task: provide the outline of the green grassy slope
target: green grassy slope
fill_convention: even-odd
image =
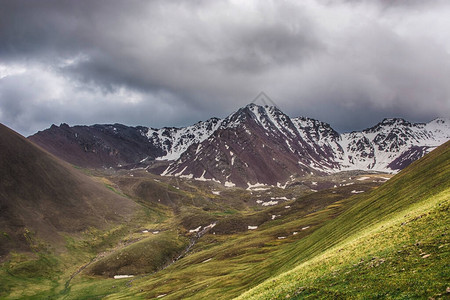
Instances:
[[[378,189],[361,197],[358,203],[298,244],[296,260],[300,263],[296,268],[277,277],[271,279],[242,295],[239,299],[329,298],[375,298],[379,297],[410,298],[436,297],[443,296],[450,281],[449,261],[450,261],[448,236],[450,220],[448,212],[450,199],[450,141],[416,162]]]
[[[384,185],[370,192],[353,196],[350,191],[358,188],[354,185],[316,193],[254,214],[242,214],[238,220],[248,225],[260,218],[259,214],[269,215],[269,221],[263,222],[257,230],[227,234],[207,235],[198,241],[191,253],[166,269],[156,273],[138,276],[132,280],[106,281],[99,278],[79,277],[74,283],[72,290],[93,290],[102,285],[102,292],[109,299],[132,298],[154,298],[164,295],[164,299],[231,299],[268,279],[269,288],[250,292],[249,296],[267,298],[293,296],[300,291],[315,298],[322,292],[321,286],[314,286],[309,290],[297,285],[306,283],[296,277],[292,286],[273,278],[297,266],[312,266],[301,274],[301,278],[316,278],[323,275],[329,275],[329,282],[325,281],[325,298],[358,296],[354,290],[346,291],[347,282],[354,276],[361,276],[344,267],[360,266],[362,271],[368,274],[363,284],[356,287],[367,293],[359,295],[364,297],[384,291],[380,288],[385,282],[373,286],[372,290],[364,287],[371,284],[378,274],[369,273],[375,268],[402,253],[396,251],[412,251],[412,242],[399,249],[395,248],[404,240],[398,232],[387,231],[402,217],[407,214],[411,219],[431,209],[430,203],[442,203],[448,192],[448,144],[416,164]],[[433,256],[426,257],[428,263],[432,263],[433,274],[429,272],[432,283],[433,294],[438,294],[444,284],[442,280],[445,269],[441,263],[445,257],[438,253],[446,250],[445,246],[433,252]],[[439,237],[447,223],[444,211],[436,210],[433,218],[443,221],[433,226],[435,243],[445,244]],[[405,256],[400,270],[411,268],[413,263]],[[390,256],[383,254],[389,244],[396,245]],[[329,264],[320,264],[322,257],[327,257],[334,252]],[[405,240],[418,232],[411,226]],[[424,256],[432,252],[423,247],[417,250]],[[333,281],[336,276],[349,276],[338,280],[343,286]],[[406,273],[401,279],[408,284],[410,276]],[[65,299],[75,299],[80,295],[73,293]],[[374,242],[366,244],[358,242],[366,238]],[[380,238],[378,230],[386,230],[385,235]],[[336,286],[335,290],[328,292],[330,286]],[[413,294],[419,290],[411,285]],[[276,215],[275,220],[270,220],[270,215]],[[236,215],[231,215],[230,220],[236,219]],[[428,252],[423,254],[420,250]]]
[[[73,284],[72,291],[81,290],[81,286],[86,290],[95,290],[95,286],[105,286],[103,293],[109,294],[108,299],[125,298],[152,298],[164,295],[164,299],[229,299],[240,294],[250,287],[262,282],[266,279],[279,273],[287,256],[293,258],[296,254],[297,244],[306,237],[357,202],[358,197],[351,197],[353,189],[363,187],[356,185],[310,194],[295,201],[290,201],[278,206],[249,214],[241,212],[229,215],[230,222],[226,219],[220,220],[212,232],[217,228],[221,231],[235,221],[248,225],[260,225],[257,230],[248,230],[231,234],[207,234],[200,239],[188,255],[166,269],[156,273],[136,276],[131,282],[127,279],[114,281],[115,289],[108,288],[104,279],[83,277],[79,277]],[[78,297],[77,293],[73,293],[64,299],[74,299]],[[259,222],[265,218],[269,220],[261,224],[253,222]],[[219,224],[225,220],[221,230]],[[275,220],[271,220],[272,215],[276,216]],[[366,189],[370,186],[365,185]]]
[[[170,243],[164,242],[171,235],[170,231],[157,236],[150,233],[142,233],[142,228],[167,227],[166,221],[170,216],[170,211],[160,209],[151,209],[141,208],[127,223],[112,225],[109,230],[90,228],[78,236],[66,235],[65,251],[55,252],[46,248],[36,247],[34,253],[11,252],[9,259],[0,265],[0,299],[58,299],[70,297],[74,299],[97,299],[111,293],[111,288],[115,283],[104,278],[98,279],[87,278],[80,281],[80,271],[91,266],[96,266],[98,271],[105,271],[107,275],[113,275],[121,273],[108,273],[108,271],[122,271],[117,263],[121,263],[129,258],[126,248],[137,249],[136,254],[145,250],[147,256],[155,256],[152,261],[146,262],[142,267],[149,267],[162,265],[173,250],[173,244],[177,245],[178,238],[170,239]],[[104,257],[109,260],[112,253],[117,253],[121,259],[117,261],[116,265],[109,269],[102,270],[101,264],[96,265]],[[95,281],[94,285],[86,287],[81,283]],[[169,249],[167,253],[156,247],[162,244],[164,250]],[[142,250],[142,245],[152,246]],[[107,292],[102,288],[106,286]]]

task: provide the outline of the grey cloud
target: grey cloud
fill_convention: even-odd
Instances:
[[[418,7],[423,7],[436,5],[445,4],[446,0],[431,0],[427,1],[419,0],[319,0],[323,3],[328,4],[344,3],[357,4],[373,4],[382,6],[384,8],[393,8],[397,7],[404,8],[412,8],[414,9]]]
[[[247,1],[239,6],[228,1],[70,1],[66,0],[24,1],[0,1],[0,63],[12,67],[22,65],[29,69],[38,69],[19,76],[0,77],[0,119],[27,133],[58,122],[81,123],[119,122],[152,126],[186,125],[215,116],[222,117],[251,101],[263,89],[291,116],[311,116],[331,123],[343,131],[369,126],[385,116],[401,116],[414,121],[425,121],[439,115],[450,115],[448,79],[450,75],[450,41],[441,33],[446,24],[442,15],[439,22],[429,22],[425,13],[431,11],[439,17],[439,10],[450,11],[449,5],[441,1],[427,1],[427,5],[414,1],[389,2],[395,9],[385,13],[388,1],[261,1]],[[413,28],[404,20],[409,17],[420,20]],[[51,92],[63,86],[64,91],[57,93]],[[137,97],[140,101],[130,102],[130,97]],[[421,8],[410,15],[411,8]]]

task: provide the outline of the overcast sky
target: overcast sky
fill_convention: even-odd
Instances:
[[[434,117],[450,117],[450,0],[386,0],[219,1],[135,0],[41,0],[0,0],[0,122],[26,135],[63,122],[70,124],[120,123],[153,127],[189,125],[214,116],[224,117],[250,102],[262,90],[290,117],[307,116],[327,122],[340,132],[363,129],[372,126],[386,117],[402,117],[415,122],[431,121]]]

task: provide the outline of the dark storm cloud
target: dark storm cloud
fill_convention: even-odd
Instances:
[[[400,116],[417,121],[450,114],[448,79],[450,75],[450,42],[444,30],[450,23],[444,17],[450,6],[442,1],[356,1],[332,0],[282,1],[68,1],[0,1],[0,120],[27,135],[58,122],[81,123],[118,122],[151,126],[186,125],[214,116],[222,117],[251,101],[259,91],[264,90],[291,116],[307,115],[329,122],[341,130],[356,129],[369,126],[387,116]]]

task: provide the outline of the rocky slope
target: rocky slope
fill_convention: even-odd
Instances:
[[[450,120],[438,119],[426,124],[414,124],[401,119],[385,119],[374,127],[358,132],[339,134],[327,124],[313,119],[305,118],[290,118],[275,107],[261,106],[250,104],[223,120],[218,130],[203,142],[192,146],[176,161],[165,170],[163,175],[179,176],[204,180],[217,180],[226,185],[248,187],[263,184],[283,186],[293,174],[299,175],[329,173],[350,170],[369,170],[387,172],[396,172],[443,143],[450,139]]]
[[[402,119],[386,119],[374,126],[363,131],[339,134],[329,124],[305,117],[291,118],[274,106],[261,106],[254,104],[249,104],[222,120],[214,118],[183,128],[167,128],[157,129],[142,127],[129,127],[121,125],[66,126],[68,125],[54,126],[29,138],[56,155],[74,164],[89,167],[145,167],[157,161],[169,161],[169,165],[159,170],[165,176],[178,176],[203,180],[214,180],[226,185],[248,187],[260,184],[266,184],[283,186],[293,176],[297,175],[330,173],[348,170],[369,170],[387,172],[396,172],[450,139],[450,119],[437,119],[427,123],[411,123]]]

